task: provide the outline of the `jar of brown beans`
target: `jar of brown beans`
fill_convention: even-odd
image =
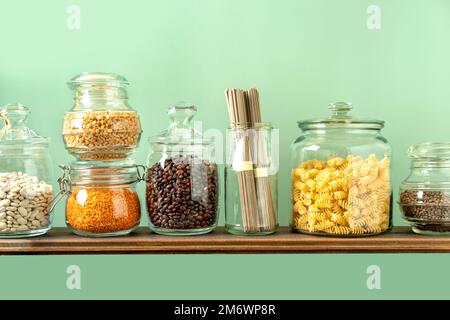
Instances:
[[[103,237],[127,235],[139,225],[141,214],[140,203],[135,184],[142,180],[143,167],[136,165],[129,160],[110,163],[75,162],[69,166],[64,166],[65,176],[60,181],[62,193],[67,195],[66,206],[66,224],[76,235],[91,237]]]
[[[214,141],[203,137],[201,133],[195,129],[192,121],[196,111],[194,106],[181,103],[175,106],[169,107],[169,115],[171,122],[169,128],[157,136],[150,138],[151,152],[148,158],[148,167],[146,183],[146,201],[150,222],[150,228],[156,233],[168,235],[196,235],[210,232],[216,227],[218,216],[218,197],[219,193],[218,186],[219,182],[217,165],[214,161]]]

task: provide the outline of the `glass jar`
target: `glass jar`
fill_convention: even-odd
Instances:
[[[18,104],[10,104],[0,109],[0,119],[3,123],[3,127],[0,131],[0,238],[16,238],[36,236],[44,234],[50,229],[51,219],[49,207],[52,201],[53,194],[51,169],[52,163],[48,147],[49,140],[39,135],[27,127],[27,118],[30,112],[25,106]]]
[[[89,237],[101,237],[122,236],[131,233],[139,224],[141,215],[139,198],[136,189],[136,184],[140,181],[144,180],[140,171],[141,166],[137,166],[130,160],[110,163],[75,162],[68,166],[63,166],[64,176],[60,179],[61,191],[63,195],[67,195],[66,206],[66,223],[69,229],[77,235]]]
[[[350,103],[339,102],[330,105],[331,116],[327,118],[299,122],[299,126],[303,133],[292,145],[292,197],[293,211],[291,224],[294,231],[320,235],[344,237],[374,235],[384,232],[392,228],[392,195],[390,177],[391,147],[380,132],[384,125],[384,121],[356,119],[349,114],[353,108]]]
[[[403,182],[400,187],[400,199],[399,203],[405,220],[409,222],[412,226],[413,231],[420,234],[441,235],[446,235],[450,234],[450,143],[426,143],[413,146],[408,150],[408,154],[411,159],[411,171],[408,177]]]
[[[147,208],[150,220],[150,227],[155,233],[170,235],[194,235],[208,233],[216,227],[218,216],[218,197],[219,193],[218,178],[218,169],[214,159],[214,140],[204,138],[201,133],[194,128],[193,121],[196,111],[194,106],[181,103],[175,106],[170,107],[168,112],[171,122],[169,128],[157,136],[150,138],[151,149],[148,158],[148,162],[146,197]]]
[[[134,152],[139,142],[142,130],[138,115],[128,104],[126,87],[129,83],[125,78],[119,75],[104,73],[84,73],[72,79],[69,83],[69,87],[73,90],[75,95],[73,108],[65,114],[63,132],[64,141],[68,152],[80,160],[111,160],[124,159]]]
[[[278,142],[278,138],[274,140],[272,124],[267,123],[244,125],[233,125],[228,131],[228,148],[227,164],[225,168],[225,228],[229,233],[239,235],[268,235],[276,232],[278,227],[277,209],[278,205],[278,150],[272,142]]]

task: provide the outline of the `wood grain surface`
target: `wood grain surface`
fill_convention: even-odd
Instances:
[[[141,228],[130,236],[114,238],[84,238],[73,235],[66,228],[54,228],[47,235],[35,238],[21,239],[0,239],[0,255],[58,255],[75,254],[79,255],[90,254],[233,254],[304,253],[439,253],[450,252],[450,237],[436,237],[416,235],[407,227],[396,227],[392,232],[377,236],[360,238],[337,238],[314,236],[293,233],[287,228],[281,228],[276,235],[261,237],[246,237],[227,234],[223,228],[219,228],[211,234],[199,236],[179,237],[162,236],[150,233],[147,228]]]

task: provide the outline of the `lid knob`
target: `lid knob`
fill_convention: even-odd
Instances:
[[[30,110],[26,107],[18,103],[13,103],[5,106],[0,109],[0,120],[4,122],[4,127],[0,131],[0,137],[1,143],[5,143],[11,145],[16,145],[23,144],[27,145],[35,143],[48,143],[47,139],[37,134],[31,129],[27,127],[27,120]]]
[[[344,117],[349,115],[347,114],[353,110],[353,106],[352,103],[348,102],[336,102],[329,104],[328,108],[333,114],[333,116],[338,117]]]
[[[180,154],[187,154],[195,152],[200,147],[206,145],[210,146],[214,143],[214,139],[209,137],[205,138],[203,135],[202,124],[200,121],[196,122],[194,120],[197,110],[197,108],[192,104],[184,102],[180,102],[173,105],[168,108],[168,115],[171,121],[169,127],[158,135],[149,138],[149,142],[155,146],[160,145],[169,146],[174,152],[178,152]]]
[[[12,103],[14,104],[9,104],[5,106],[0,110],[0,114],[3,121],[4,121],[5,127],[10,126],[15,127],[19,126],[23,126],[26,122],[28,116],[30,112],[28,108],[23,105],[19,103]]]
[[[168,114],[172,122],[172,126],[190,127],[193,119],[197,111],[196,107],[194,105],[184,102],[180,102],[168,108]]]

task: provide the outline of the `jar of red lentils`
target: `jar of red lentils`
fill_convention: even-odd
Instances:
[[[63,166],[64,176],[60,179],[61,191],[67,195],[66,206],[66,223],[70,230],[77,235],[89,237],[103,237],[122,236],[130,233],[140,224],[141,211],[139,198],[136,189],[137,183],[143,180],[143,167],[134,164],[131,160],[115,162],[75,162],[68,166]]]

